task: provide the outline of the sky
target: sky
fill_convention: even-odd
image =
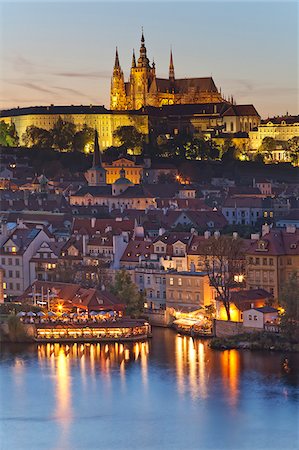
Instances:
[[[176,78],[213,76],[214,81],[226,96],[233,95],[239,105],[252,103],[263,118],[286,113],[298,115],[298,1],[195,1],[189,2],[169,1],[109,2],[57,1],[48,2],[41,0],[35,2],[0,0],[0,109],[22,106],[49,105],[88,104],[109,106],[110,81],[113,65],[116,45],[118,46],[120,62],[127,80],[134,48],[139,55],[141,29],[143,25],[148,57],[155,60],[157,77],[168,77],[170,46],[173,51]]]

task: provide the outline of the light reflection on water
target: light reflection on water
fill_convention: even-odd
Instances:
[[[210,350],[206,341],[198,341],[188,337],[177,335],[170,330],[159,330],[154,331],[153,341],[130,344],[75,344],[71,345],[45,344],[23,348],[11,346],[1,350],[1,375],[0,380],[1,410],[0,441],[5,443],[4,450],[51,449],[61,450],[88,449],[188,449],[282,448],[286,449],[297,448],[298,438],[297,422],[298,418],[298,380],[299,358],[296,354],[288,355],[290,370],[287,374],[283,369],[285,355],[268,353],[230,350],[222,352]]]

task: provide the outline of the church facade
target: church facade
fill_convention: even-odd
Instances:
[[[111,82],[110,109],[115,110],[137,110],[147,106],[159,107],[163,105],[184,104],[191,104],[214,103],[223,102],[222,97],[215,84],[212,77],[175,79],[175,75],[172,52],[170,53],[169,74],[169,78],[158,78],[156,75],[155,63],[150,64],[147,54],[143,32],[142,31],[140,54],[137,63],[134,52],[133,53],[129,81],[125,82],[123,72],[120,65],[118,51],[116,48],[115,62]]]

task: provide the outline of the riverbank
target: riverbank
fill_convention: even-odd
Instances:
[[[246,333],[225,338],[212,338],[209,344],[209,348],[218,350],[235,349],[261,350],[272,351],[278,351],[299,352],[299,342],[291,342],[283,336],[275,333],[258,332],[256,333]]]

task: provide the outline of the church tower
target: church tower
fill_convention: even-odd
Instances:
[[[95,131],[94,145],[93,162],[92,166],[85,174],[85,176],[88,182],[89,187],[90,186],[106,186],[106,170],[103,168],[101,158],[101,154],[99,146],[98,137],[98,133],[96,129]]]
[[[152,81],[155,76],[155,69],[150,66],[149,60],[147,56],[147,51],[145,45],[145,41],[143,31],[142,31],[140,51],[140,54],[136,65],[135,56],[133,53],[133,58],[130,76],[130,108],[135,109],[139,109],[147,104],[147,96],[149,91],[149,87]]]
[[[122,110],[126,109],[126,96],[124,79],[124,75],[119,62],[118,49],[116,48],[115,60],[112,78],[111,81],[110,109],[114,110]]]

